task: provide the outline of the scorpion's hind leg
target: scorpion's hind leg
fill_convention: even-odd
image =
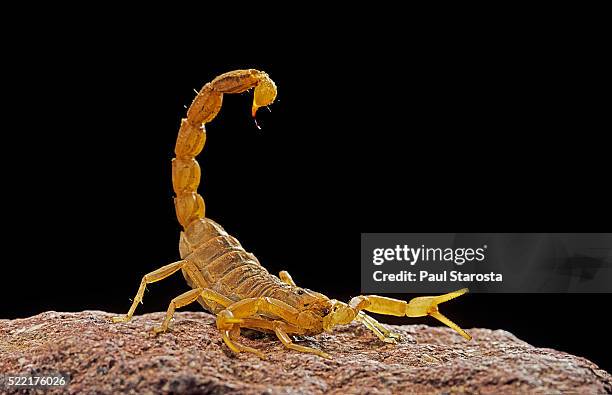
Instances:
[[[180,308],[192,303],[197,300],[199,296],[208,301],[212,301],[219,304],[224,307],[231,305],[233,301],[222,295],[212,290],[205,288],[198,288],[186,292],[174,298],[170,303],[163,321],[161,325],[152,329],[155,334],[167,331],[170,322],[174,314],[176,308]]]
[[[167,265],[160,268],[143,276],[138,291],[128,312],[125,316],[112,317],[112,322],[116,323],[129,321],[132,317],[137,306],[142,300],[147,284],[153,283],[164,279],[178,271],[185,265],[185,261],[179,261]]]
[[[396,343],[402,338],[399,334],[391,331],[382,324],[370,316],[366,314],[361,310],[357,315],[356,320],[360,322],[369,329],[382,341],[386,343]]]
[[[171,301],[165,316],[164,320],[160,326],[153,329],[153,333],[157,334],[166,331],[176,308],[179,308],[189,304],[197,300],[200,296],[206,300],[215,302],[227,308],[234,302],[219,293],[209,289],[198,288],[184,293],[175,298]],[[243,351],[253,353],[259,356],[260,358],[265,359],[265,355],[256,349],[233,342],[230,338],[239,336],[236,330],[240,327],[235,325],[230,325],[229,329],[222,331],[222,337],[225,343],[235,352],[239,352]]]

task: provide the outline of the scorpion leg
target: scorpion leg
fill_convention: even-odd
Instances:
[[[163,321],[161,325],[158,327],[153,328],[153,332],[156,334],[166,331],[176,309],[177,308],[183,307],[197,300],[200,296],[207,300],[215,302],[225,307],[230,305],[234,302],[226,297],[212,290],[205,288],[198,288],[186,292],[174,298],[170,303]]]
[[[286,323],[282,321],[275,320],[261,316],[257,318],[252,317],[241,319],[241,323],[239,324],[241,327],[255,329],[266,329],[273,332],[277,323],[282,323],[286,332],[294,334],[303,334],[306,332],[304,330],[294,325]]]
[[[241,326],[252,328],[263,328],[272,329],[263,323],[269,321],[263,318],[259,319],[258,318],[236,319],[232,319],[233,324],[229,326],[230,329],[220,330],[222,335],[222,339],[231,350],[236,353],[245,352],[253,353],[262,359],[266,359],[266,356],[260,351],[254,348],[246,346],[234,340],[239,337],[239,330]]]
[[[125,316],[112,317],[112,322],[116,323],[129,321],[132,317],[138,304],[142,301],[143,295],[147,284],[153,283],[164,279],[178,271],[185,265],[185,261],[180,261],[169,264],[158,269],[143,276],[141,283],[131,306],[128,312]]]
[[[362,311],[357,314],[356,320],[362,323],[376,335],[381,341],[395,344],[402,337],[398,334],[389,330],[382,324]]]
[[[225,343],[231,350],[237,353],[244,351],[252,352],[263,358],[263,354],[259,351],[239,344],[234,342],[230,339],[230,332],[235,324],[243,325],[245,320],[260,313],[266,313],[277,316],[291,323],[297,323],[297,319],[299,311],[286,303],[276,299],[268,297],[259,297],[257,298],[248,298],[236,302],[231,305],[217,314],[217,327],[221,332]]]
[[[302,334],[306,332],[297,326],[277,320],[273,321],[259,318],[244,318],[240,324],[242,327],[266,329],[274,331],[278,338],[283,344],[287,348],[302,352],[315,354],[325,358],[331,359],[330,355],[320,350],[313,348],[295,344],[294,343],[287,333]]]
[[[331,359],[330,355],[320,350],[305,346],[294,344],[288,333],[303,334],[305,331],[295,325],[276,320],[274,321],[262,318],[245,318],[240,320],[240,326],[242,327],[264,329],[274,331],[278,338],[286,348],[302,352],[315,354],[325,358]]]
[[[296,286],[296,285],[291,276],[287,271],[283,271],[279,272],[279,277],[282,282],[287,284],[289,285]]]
[[[353,298],[349,303],[349,308],[353,310],[357,314],[360,310],[364,310],[376,313],[397,316],[420,317],[428,315],[437,319],[457,332],[467,340],[471,340],[471,336],[449,319],[439,312],[438,307],[439,304],[455,298],[468,292],[467,287],[466,288],[439,296],[429,296],[413,298],[408,302],[401,300],[374,295],[360,296]]]
[[[260,351],[254,348],[247,346],[241,344],[232,340],[231,339],[231,330],[222,330],[222,339],[231,350],[236,353],[244,352],[248,352],[252,353],[256,355],[262,359],[266,359],[266,356]]]
[[[278,338],[283,344],[286,348],[294,350],[301,352],[310,353],[320,356],[324,358],[331,359],[330,355],[320,350],[310,347],[294,344],[290,337],[288,335],[284,327],[286,324],[280,321],[274,321],[274,331]]]

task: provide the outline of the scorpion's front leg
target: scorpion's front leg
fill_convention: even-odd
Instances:
[[[236,302],[221,312],[217,316],[217,327],[221,331],[223,339],[227,346],[234,352],[246,351],[253,352],[262,357],[264,356],[258,351],[254,351],[232,341],[230,335],[233,325],[237,324],[243,326],[253,325],[254,321],[251,317],[261,313],[265,313],[282,318],[291,327],[301,331],[299,323],[299,311],[286,303],[276,299],[268,297],[260,297],[256,298],[249,298]],[[286,347],[299,351],[313,353],[325,357],[329,357],[325,352],[311,348],[293,344],[286,332],[287,328],[278,323],[274,324],[260,324],[265,326],[258,326],[262,328],[273,330]]]
[[[266,329],[274,332],[285,347],[289,349],[307,353],[311,353],[326,358],[331,359],[330,355],[320,350],[310,347],[295,344],[289,335],[289,333],[294,334],[303,334],[306,332],[297,326],[282,321],[259,318],[245,318],[239,325],[242,327],[262,329]]]
[[[363,324],[369,329],[382,341],[388,343],[396,343],[402,337],[396,333],[391,331],[382,324],[362,311],[360,311],[357,315],[355,319]]]
[[[331,359],[331,356],[323,351],[310,347],[294,344],[292,340],[287,333],[287,324],[280,321],[274,321],[274,331],[278,338],[283,344],[287,348],[297,351],[301,352],[310,353],[320,356],[324,358]]]

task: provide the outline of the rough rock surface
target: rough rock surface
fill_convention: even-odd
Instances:
[[[109,324],[111,314],[98,311],[85,311],[77,313],[46,312],[26,319],[0,320],[0,373],[41,374],[57,372],[68,373],[71,377],[70,386],[54,391],[60,393],[296,393],[535,393],[612,393],[612,376],[588,360],[551,349],[536,348],[501,330],[471,329],[474,341],[467,342],[449,329],[416,325],[393,327],[405,337],[399,345],[383,344],[367,330],[356,324],[340,328],[332,334],[322,334],[312,338],[301,338],[300,343],[323,349],[334,356],[333,360],[287,350],[273,337],[259,333],[247,334],[241,339],[244,344],[261,349],[269,356],[266,361],[246,352],[235,356],[222,344],[211,315],[204,313],[178,312],[171,332],[155,337],[148,331],[162,319],[163,312],[137,316],[128,324]],[[0,392],[18,392],[13,389],[0,388]]]

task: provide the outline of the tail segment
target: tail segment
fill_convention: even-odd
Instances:
[[[185,228],[192,222],[205,216],[205,206],[203,198],[197,191],[200,181],[201,172],[198,162],[194,159],[203,149],[206,138],[205,124],[213,120],[221,108],[224,93],[240,93],[255,87],[252,111],[253,118],[259,107],[271,104],[276,96],[276,86],[266,73],[252,69],[248,70],[236,70],[220,75],[202,88],[187,111],[187,118],[182,119],[175,148],[176,157],[172,161],[172,176],[173,188],[176,195],[174,200],[177,217],[180,224]]]

